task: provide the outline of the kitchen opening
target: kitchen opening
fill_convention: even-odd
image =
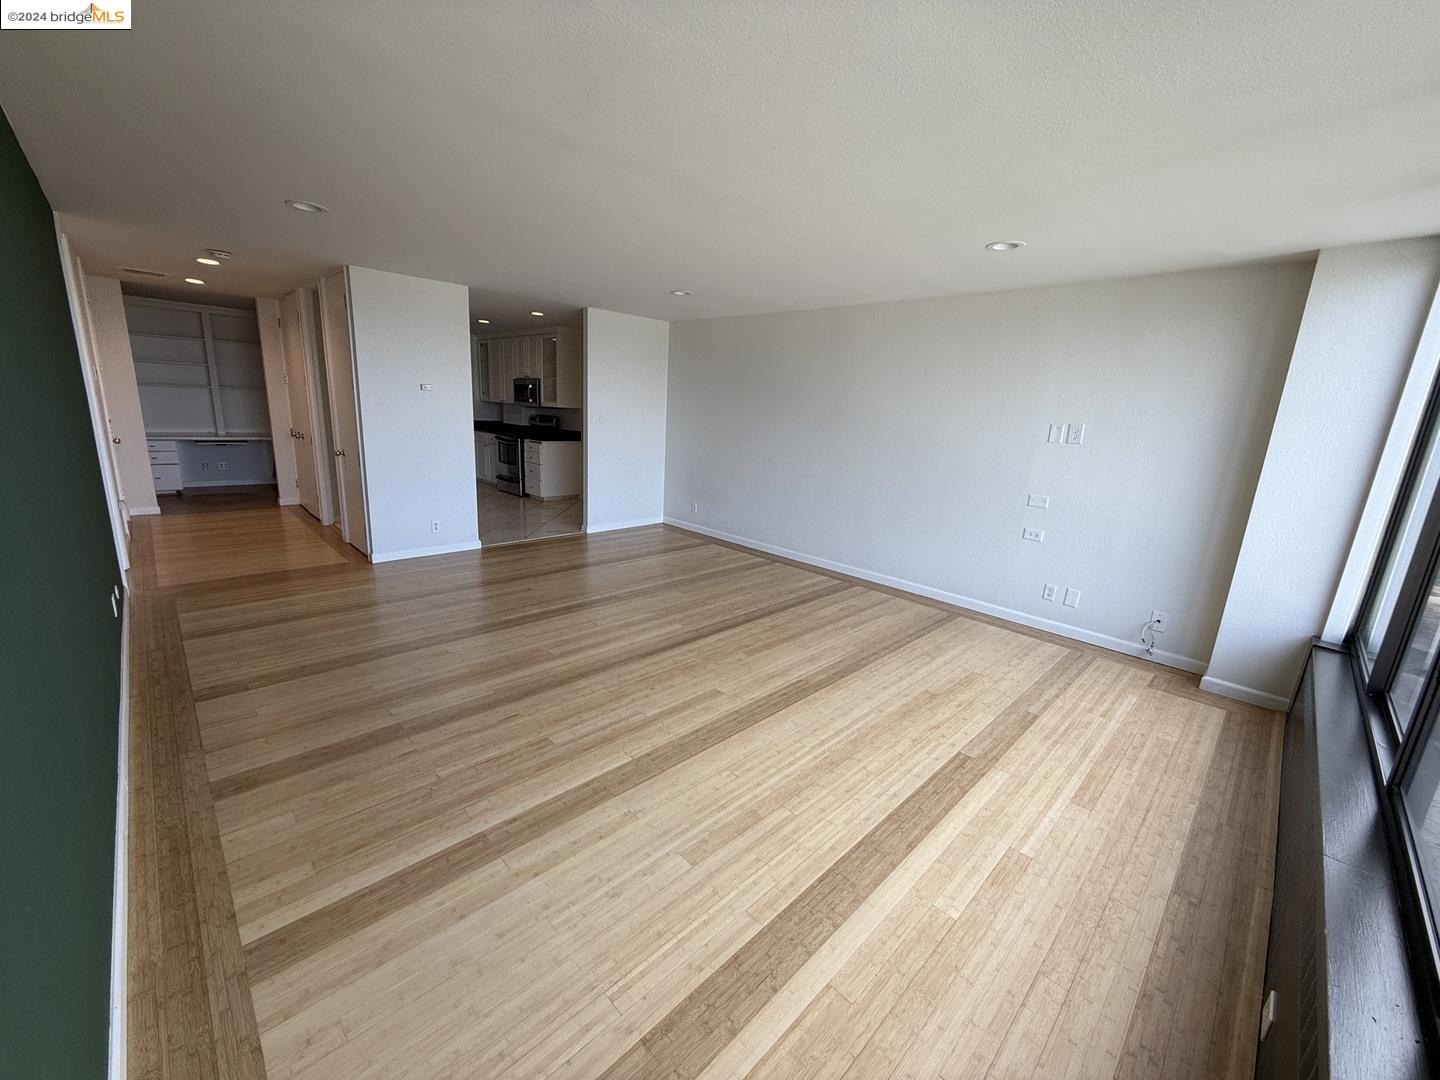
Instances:
[[[583,532],[583,351],[580,309],[550,304],[537,304],[498,294],[471,289],[471,322],[477,505],[481,543],[484,547]]]

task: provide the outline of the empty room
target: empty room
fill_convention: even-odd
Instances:
[[[10,458],[0,613],[0,1077],[4,1080],[1362,1080],[1440,1076],[1440,15],[1410,0],[1254,4],[615,0],[376,3],[3,0],[0,45],[0,411]]]

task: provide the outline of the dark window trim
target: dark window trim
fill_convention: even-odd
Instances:
[[[1410,497],[1423,475],[1426,451],[1440,421],[1440,369],[1436,369],[1427,396],[1385,524],[1381,545],[1373,561],[1357,615],[1346,639],[1362,673],[1362,686],[1365,694],[1380,697],[1383,714],[1396,742],[1403,742],[1405,732],[1398,720],[1388,691],[1413,624],[1419,615],[1419,597],[1414,590],[1425,590],[1433,574],[1440,544],[1440,498],[1427,509],[1425,521],[1417,540],[1416,553],[1429,552],[1428,558],[1413,560],[1404,572],[1390,625],[1382,629],[1382,639],[1373,666],[1367,661],[1359,630],[1378,597],[1385,571],[1399,541]],[[1424,561],[1430,568],[1428,575],[1417,575],[1415,563]],[[1415,586],[1417,576],[1422,582]]]
[[[1440,681],[1432,670],[1421,704],[1423,721],[1413,725],[1408,747],[1402,744],[1373,694],[1366,692],[1362,669],[1361,649],[1349,647],[1356,694],[1361,709],[1371,755],[1372,777],[1378,792],[1384,827],[1382,831],[1396,882],[1397,899],[1411,973],[1425,1027],[1425,1036],[1432,1053],[1440,1058],[1440,929],[1434,924],[1414,837],[1398,782],[1403,773],[1402,750],[1407,761],[1436,720],[1436,710],[1430,708],[1430,702],[1440,691]]]
[[[1432,1055],[1440,1048],[1440,931],[1403,793],[1403,784],[1440,721],[1440,662],[1431,662],[1406,728],[1400,725],[1390,690],[1440,567],[1440,491],[1420,511],[1424,515],[1409,564],[1401,567],[1394,607],[1388,624],[1379,628],[1381,637],[1373,665],[1367,661],[1360,630],[1380,596],[1383,577],[1400,544],[1407,512],[1424,475],[1426,455],[1432,440],[1440,437],[1440,375],[1437,369],[1408,453],[1356,617],[1345,639],[1364,726],[1382,822],[1381,832],[1395,879],[1401,931],[1423,1024],[1423,1034]]]

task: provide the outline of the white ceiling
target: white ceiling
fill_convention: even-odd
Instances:
[[[97,269],[122,263],[187,274],[201,248],[228,247],[237,257],[206,278],[228,293],[275,294],[342,262],[466,283],[482,305],[501,293],[519,302],[596,306],[670,319],[816,307],[994,289],[1268,258],[1344,243],[1440,231],[1440,24],[1433,0],[1317,0],[902,2],[839,0],[513,0],[483,4],[317,0],[217,4],[145,0],[129,33],[0,33],[0,101],[80,253]],[[286,209],[284,198],[319,200],[334,211],[318,217]],[[991,239],[1025,239],[1025,250],[997,257],[981,249]]]

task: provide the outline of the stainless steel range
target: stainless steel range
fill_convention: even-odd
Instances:
[[[519,496],[524,496],[524,458],[522,440],[510,435],[496,435],[496,486],[499,490]]]

